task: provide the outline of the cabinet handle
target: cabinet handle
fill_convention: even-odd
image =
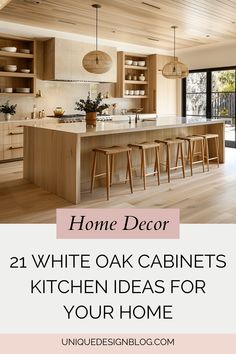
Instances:
[[[23,125],[19,125],[16,127],[25,127]]]
[[[24,146],[15,147],[11,146],[9,149],[9,150],[13,150],[22,149],[23,147]]]
[[[10,132],[9,135],[21,135],[25,133],[22,132]]]

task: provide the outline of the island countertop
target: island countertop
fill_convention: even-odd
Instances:
[[[187,127],[202,125],[210,125],[219,123],[223,123],[224,121],[220,119],[211,120],[204,117],[185,117],[165,116],[167,117],[149,118],[141,118],[136,124],[133,118],[130,124],[128,121],[98,121],[96,127],[86,127],[86,122],[70,123],[59,123],[56,121],[48,121],[40,120],[32,122],[31,126],[37,128],[41,128],[49,130],[58,131],[68,133],[78,134],[83,137],[113,134],[126,133],[156,130],[163,129],[167,129]]]
[[[182,117],[159,117],[154,120],[150,118],[139,120],[136,125],[133,118],[130,123],[126,121],[97,122],[96,127],[86,127],[85,122],[73,123],[62,123],[40,120],[30,125],[24,126],[24,178],[37,185],[75,204],[79,203],[81,198],[81,192],[86,192],[89,190],[93,153],[93,148],[134,144],[138,142],[161,140],[168,138],[175,138],[181,136],[212,133],[218,134],[220,143],[219,150],[220,162],[224,163],[224,120],[207,120],[206,118]],[[114,177],[114,182],[122,181],[125,177],[126,171],[126,160],[122,157],[116,160],[116,170],[119,172]],[[139,154],[134,153],[132,157],[133,162],[137,169],[140,170],[140,163]],[[104,163],[101,158],[97,165],[99,171],[104,171]],[[162,146],[161,151],[161,158],[165,160],[165,152]],[[209,149],[211,153],[215,154],[214,147],[211,143]],[[98,179],[97,183],[102,183],[102,180]],[[174,150],[172,153],[174,159]]]

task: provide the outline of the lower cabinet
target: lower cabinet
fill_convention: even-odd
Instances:
[[[23,126],[18,122],[8,122],[0,124],[0,159],[1,161],[18,159],[23,158]]]

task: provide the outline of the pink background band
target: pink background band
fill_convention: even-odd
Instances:
[[[113,208],[101,209],[57,209],[57,238],[86,239],[94,238],[99,239],[144,239],[174,239],[179,238],[179,209],[140,209],[136,208],[128,209],[119,209]],[[109,226],[113,221],[118,222],[112,226],[113,230],[105,230],[105,228],[96,230],[94,224],[97,221],[108,221]],[[74,217],[74,221],[79,222],[73,224],[73,230],[69,230],[73,215]],[[84,229],[79,231],[78,228]]]
[[[185,334],[169,335],[162,334],[158,335],[138,334],[140,335],[126,334],[119,335],[105,334],[100,335],[94,334],[81,335],[75,334],[71,335],[67,334],[56,334],[34,335],[26,334],[24,335],[10,334],[8,335],[0,335],[0,343],[1,353],[8,354],[44,354],[63,354],[67,353],[98,354],[110,353],[123,354],[129,353],[130,354],[157,354],[155,353],[164,354],[208,354],[220,354],[224,353],[231,354],[235,354],[236,334]],[[126,347],[118,346],[114,347],[106,346],[96,346],[92,347],[82,346],[65,346],[61,345],[61,338],[79,338],[77,337],[83,338],[98,337],[102,338],[107,337],[113,337],[111,338],[121,337],[125,338],[130,337],[139,339],[142,338],[174,338],[175,342],[175,345],[163,346],[133,346]]]

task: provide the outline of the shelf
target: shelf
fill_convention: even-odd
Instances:
[[[34,96],[34,93],[18,93],[12,92],[14,93],[0,93],[0,96],[10,96],[8,95],[13,96],[13,95],[20,96]]]
[[[132,95],[125,95],[122,97],[127,98],[138,98],[143,99],[144,98],[148,98],[148,96],[146,95],[136,95],[138,96]]]
[[[16,53],[1,51],[0,49],[0,56],[5,57],[20,58],[24,58],[33,59],[34,57],[34,55],[32,54],[18,53],[17,51]]]
[[[125,68],[129,69],[142,70],[147,70],[147,67],[146,66],[144,67],[132,65],[125,65]]]
[[[124,82],[128,84],[137,84],[146,85],[149,83],[147,81],[143,81],[139,80],[141,81],[137,80],[139,81],[133,80],[125,80]]]
[[[34,78],[35,76],[35,74],[31,73],[26,73],[16,72],[12,72],[0,71],[0,77],[15,77],[30,78]]]

